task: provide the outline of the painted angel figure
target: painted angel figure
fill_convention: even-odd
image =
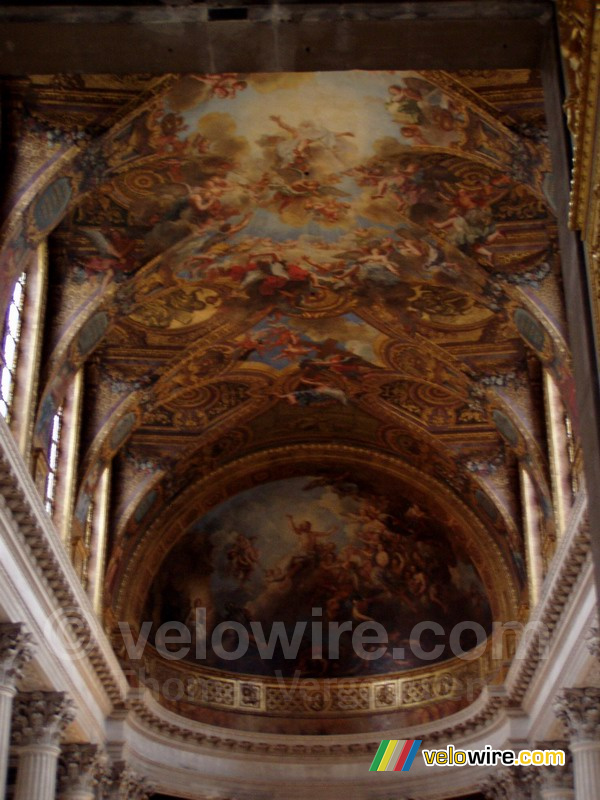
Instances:
[[[333,132],[311,121],[303,121],[295,127],[287,123],[278,115],[271,115],[270,119],[283,131],[288,135],[276,144],[276,152],[283,165],[295,166],[306,163],[307,157],[311,149],[320,148],[324,149],[336,156],[343,137],[354,137],[354,133],[348,131],[344,132]]]
[[[259,556],[259,552],[253,542],[256,537],[248,537],[241,533],[237,533],[236,537],[233,544],[226,553],[230,563],[230,570],[234,577],[242,583],[245,583],[250,577],[257,563]]]

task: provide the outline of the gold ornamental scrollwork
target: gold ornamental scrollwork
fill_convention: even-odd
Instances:
[[[570,217],[571,227],[581,230],[585,237],[588,207],[592,198],[594,142],[597,137],[595,120],[600,74],[600,5],[593,0],[558,0],[558,19],[561,49],[568,90],[564,107],[568,125],[572,135],[574,152],[572,178]]]
[[[598,109],[600,97],[600,3],[596,0],[558,0],[558,19],[561,49],[568,91],[565,109],[573,143],[573,158],[569,221],[570,227],[581,232],[587,252],[592,295],[592,307],[596,332],[596,348],[600,350],[599,332],[600,328],[600,159],[597,152],[600,139],[600,128],[598,120]]]
[[[271,716],[335,717],[390,712],[408,712],[435,704],[440,705],[441,716],[445,715],[442,705],[447,700],[450,713],[473,702],[485,686],[494,683],[498,677],[500,662],[495,651],[503,648],[494,645],[497,637],[493,636],[479,647],[476,659],[471,652],[468,660],[459,657],[436,665],[384,676],[335,679],[290,679],[247,676],[237,677],[182,661],[165,662],[153,647],[147,646],[138,680],[149,688],[159,702],[165,702],[185,715],[185,707],[209,708]],[[172,697],[173,686],[184,688]]]

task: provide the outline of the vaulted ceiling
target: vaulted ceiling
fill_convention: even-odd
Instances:
[[[476,584],[481,621],[517,614],[528,602],[518,464],[530,474],[548,531],[553,527],[541,379],[544,366],[552,373],[572,414],[572,382],[567,353],[540,77],[532,70],[488,72],[348,72],[238,75],[36,77],[12,82],[12,126],[22,154],[11,180],[25,223],[10,241],[15,269],[38,234],[49,229],[51,325],[48,329],[36,440],[44,448],[51,418],[76,370],[85,369],[85,399],[73,537],[83,536],[89,506],[104,466],[113,465],[105,599],[108,623],[126,617],[138,622],[189,562],[197,579],[184,582],[179,613],[208,587],[210,603],[276,617],[311,559],[331,561],[317,582],[332,592],[355,618],[371,618],[376,584],[391,596],[420,571],[431,585],[452,582],[454,593],[437,601],[438,612],[452,602],[470,609]],[[342,527],[317,549],[295,529],[303,515],[315,526]],[[382,671],[395,674],[414,665],[391,660]],[[260,530],[259,515],[277,514],[272,530]],[[353,587],[340,588],[344,569],[358,575]],[[31,192],[47,162],[44,189]],[[303,664],[309,677],[334,675]],[[367,531],[367,515],[379,520],[379,532]],[[255,663],[245,662],[243,672],[262,673]],[[306,583],[306,603],[318,590]],[[380,592],[378,610],[390,618]]]

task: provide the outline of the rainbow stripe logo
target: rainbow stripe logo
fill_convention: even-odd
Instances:
[[[373,761],[368,771],[409,771],[422,742],[422,740],[383,740],[380,745]]]

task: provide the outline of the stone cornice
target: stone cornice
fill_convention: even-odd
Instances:
[[[506,687],[510,705],[518,707],[526,693],[538,666],[549,650],[554,633],[567,606],[573,589],[580,578],[585,563],[590,556],[590,540],[589,527],[586,516],[587,498],[585,492],[581,490],[572,509],[567,528],[559,544],[549,572],[546,578],[540,600],[528,623],[533,633],[521,639],[506,681]]]
[[[1,623],[0,628],[0,687],[14,687],[16,683],[21,677],[23,669],[28,661],[33,657],[33,649],[31,645],[31,636],[21,623]]]
[[[21,546],[26,550],[29,560],[36,566],[46,585],[49,595],[54,598],[57,608],[77,610],[76,621],[77,631],[71,630],[80,643],[85,643],[85,652],[111,702],[118,703],[124,699],[125,679],[107,639],[69,560],[65,549],[47,515],[40,497],[19,453],[13,438],[3,418],[0,418],[0,500],[10,512],[15,523]]]

